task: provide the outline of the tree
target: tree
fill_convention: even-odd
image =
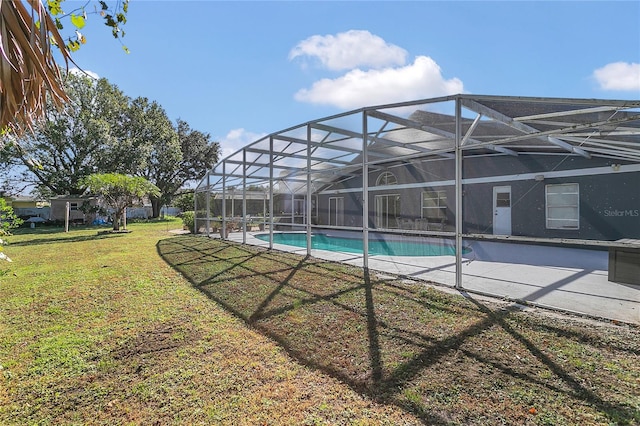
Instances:
[[[110,168],[116,171],[141,176],[155,183],[146,172],[152,164],[164,161],[173,164],[180,156],[178,141],[170,119],[163,108],[156,101],[150,101],[144,97],[140,97],[130,100],[125,114],[126,118],[122,121],[120,140],[111,156],[113,163]]]
[[[146,98],[137,98],[131,104],[129,111],[129,133],[130,139],[136,146],[136,151],[142,156],[139,160],[139,166],[132,170],[133,174],[143,177],[156,185],[160,190],[159,196],[150,198],[153,209],[152,217],[158,217],[160,208],[166,196],[167,187],[171,184],[166,180],[171,178],[175,170],[179,169],[182,157],[178,136],[171,122],[163,108],[155,102],[151,102]]]
[[[154,185],[142,177],[135,177],[122,174],[110,173],[105,174],[93,174],[83,179],[83,184],[86,188],[88,192],[102,197],[107,206],[114,209],[113,231],[120,231],[120,222],[127,207],[131,207],[142,202],[144,197],[159,195],[159,189]]]
[[[187,183],[198,178],[218,161],[219,151],[219,143],[211,141],[210,135],[192,129],[184,120],[177,120],[176,130],[178,146],[174,145],[172,140],[158,138],[154,141],[148,157],[147,165],[141,174],[155,184],[160,190],[162,194],[158,197],[152,197],[153,217],[159,217],[161,206],[165,204],[170,204],[172,200]]]
[[[70,100],[61,111],[50,106],[42,123],[34,132],[25,134],[17,144],[6,146],[0,153],[0,163],[5,170],[24,171],[20,173],[6,173],[3,177],[5,188],[18,186],[11,183],[20,182],[23,191],[26,185],[35,186],[41,196],[83,193],[81,179],[93,173],[119,173],[142,176],[160,188],[162,194],[158,197],[152,197],[153,217],[158,217],[162,204],[169,204],[174,196],[189,182],[198,178],[218,161],[219,143],[210,141],[210,135],[191,129],[185,121],[178,120],[175,128],[163,109],[157,102],[141,97],[132,100],[105,79],[94,80],[87,76],[70,74],[64,84]]]
[[[89,1],[68,14],[64,13],[61,5],[64,0],[47,0],[47,9],[39,0],[0,1],[0,26],[2,33],[0,40],[0,116],[0,131],[5,135],[10,132],[17,137],[34,128],[33,124],[44,115],[47,97],[59,109],[68,99],[62,84],[62,78],[55,60],[52,45],[56,47],[66,67],[73,61],[70,54],[86,42],[86,38],[78,31],[84,27],[88,13],[85,6],[89,5]],[[120,38],[125,35],[121,27],[126,21],[126,14],[128,10],[128,0],[115,2],[115,9],[111,10],[104,0],[97,2],[101,6],[93,12],[103,17],[106,26],[110,27],[115,38]],[[66,43],[58,30],[64,29],[63,20],[69,19],[75,29],[75,39],[69,37]],[[0,146],[4,143],[0,139]]]
[[[27,169],[28,173],[17,176],[20,180],[40,188],[40,194],[81,194],[83,189],[79,182],[91,173],[116,171],[127,173],[132,171],[126,167],[117,167],[112,160],[116,157],[123,162],[126,157],[119,155],[127,145],[122,124],[127,121],[127,111],[130,100],[117,87],[112,85],[105,79],[95,80],[83,74],[70,74],[66,78],[64,88],[70,99],[61,110],[50,103],[46,111],[45,118],[33,132],[25,133],[18,143],[9,145],[4,148],[3,160],[6,168],[18,165]]]

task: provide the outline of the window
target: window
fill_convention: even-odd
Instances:
[[[393,185],[397,184],[397,180],[394,174],[390,172],[382,172],[384,173],[380,174],[376,182],[376,186],[380,186]]]
[[[78,209],[78,203],[76,202],[70,202],[69,207],[70,205],[70,211],[77,211]]]
[[[546,227],[549,229],[579,229],[579,185],[576,183],[568,184],[546,185]]]
[[[506,208],[511,207],[510,196],[511,196],[510,192],[497,192],[496,195],[496,207],[504,207]]]
[[[438,221],[446,218],[447,202],[447,198],[446,191],[442,190],[434,191],[436,190],[430,190],[422,193],[422,218]]]

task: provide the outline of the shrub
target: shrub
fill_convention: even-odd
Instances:
[[[195,234],[195,212],[193,211],[186,211],[182,213],[182,220],[184,225],[191,233]]]
[[[15,215],[11,206],[7,205],[5,198],[0,198],[0,256],[0,260],[4,260],[10,262],[11,260],[3,251],[3,247],[7,242],[1,238],[7,236],[11,235],[10,229],[15,228],[21,225],[23,221]]]
[[[184,193],[175,198],[172,204],[177,207],[182,211],[191,211],[194,207],[194,193],[189,191],[188,193]]]
[[[19,227],[23,222],[23,220],[16,216],[11,206],[9,206],[4,198],[0,197],[0,229],[1,235],[10,235],[10,229]]]

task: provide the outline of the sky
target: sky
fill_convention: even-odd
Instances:
[[[130,98],[145,97],[162,105],[171,121],[184,120],[194,129],[208,134],[220,144],[223,158],[265,135],[309,121],[363,107],[464,93],[490,95],[614,99],[640,99],[640,1],[415,1],[195,1],[131,0],[121,43],[114,38],[98,16],[88,13],[87,25],[81,31],[88,42],[72,55],[77,66],[114,84]],[[87,2],[67,0],[61,5],[66,13]],[[71,35],[70,23],[61,33]]]

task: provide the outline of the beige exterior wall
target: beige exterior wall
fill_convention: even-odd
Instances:
[[[95,214],[91,213],[85,215],[80,209],[80,208],[84,202],[89,201],[92,205],[96,205],[96,199],[76,198],[68,197],[70,198],[59,198],[51,200],[51,220],[60,221],[64,221],[66,213],[66,203],[69,202],[70,206],[69,221],[82,221],[85,223],[91,223],[95,218]]]

